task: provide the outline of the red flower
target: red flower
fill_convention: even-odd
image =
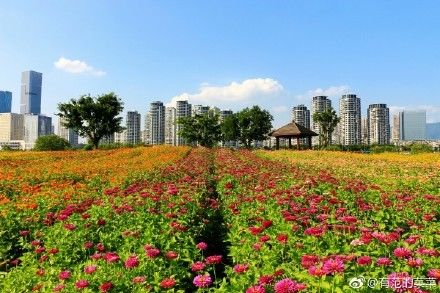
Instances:
[[[248,270],[249,266],[246,264],[238,264],[234,266],[233,270],[238,274],[244,273]]]
[[[192,264],[191,266],[191,270],[194,272],[202,271],[205,267],[205,264],[202,262],[198,261],[198,262]]]
[[[178,253],[174,252],[175,251],[170,251],[165,254],[167,255],[165,255],[168,260],[172,260],[177,258],[178,257]]]
[[[316,265],[319,261],[319,257],[314,255],[303,255],[301,258],[301,263],[304,268],[310,268],[312,266]]]
[[[99,288],[100,288],[100,292],[106,292],[110,291],[113,287],[113,286],[112,282],[105,282],[101,284]]]
[[[67,270],[65,271],[61,271],[59,274],[59,279],[64,280],[69,279],[71,276],[71,272]]]
[[[357,259],[357,264],[362,266],[371,264],[372,262],[371,257],[367,256],[362,256]]]
[[[377,263],[378,265],[387,266],[391,265],[391,263],[392,263],[390,259],[386,257],[382,257],[377,259]]]
[[[89,265],[84,267],[84,271],[86,274],[90,274],[94,273],[97,269],[97,266],[95,265]]]
[[[265,285],[270,284],[274,281],[274,277],[271,275],[263,275],[259,277],[259,279],[258,283],[262,285]]]
[[[174,287],[176,285],[176,281],[174,279],[170,278],[165,278],[167,279],[162,280],[160,284],[161,287],[167,289]]]
[[[266,293],[266,291],[264,287],[260,285],[255,286],[249,287],[246,291],[246,293]]]
[[[111,263],[118,262],[120,259],[119,255],[115,252],[108,252],[104,255],[104,259],[108,262]]]
[[[197,249],[201,250],[205,250],[209,247],[208,246],[205,242],[201,242],[197,244],[196,247]]]
[[[88,287],[89,283],[87,280],[81,279],[83,280],[80,280],[75,283],[75,287],[78,289],[83,289],[87,287]]]
[[[137,284],[142,283],[146,281],[146,277],[144,276],[138,276],[134,277],[132,281],[133,281],[133,283]]]
[[[280,243],[285,244],[287,243],[288,239],[288,238],[287,234],[278,234],[277,237],[277,239]]]
[[[397,258],[406,258],[411,256],[412,254],[411,250],[408,249],[403,247],[398,247],[400,248],[396,248],[393,253]]]
[[[206,258],[206,263],[209,264],[219,264],[222,260],[222,256],[220,255],[212,255],[214,256],[210,256]]]
[[[130,269],[139,266],[139,260],[137,256],[136,255],[132,255],[128,257],[124,264],[127,269]]]
[[[147,250],[146,253],[149,258],[155,258],[160,254],[160,250],[156,248],[151,248]]]

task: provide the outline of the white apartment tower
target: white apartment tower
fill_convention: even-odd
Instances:
[[[145,130],[144,139],[145,143],[150,145],[165,144],[165,111],[166,113],[165,107],[162,102],[158,101],[150,103],[150,111],[146,114],[145,125]]]
[[[188,101],[177,101],[176,104],[176,120],[180,119],[179,118],[191,116],[192,112],[192,109],[191,104],[188,103]],[[185,145],[186,143],[184,139],[178,134],[180,130],[180,127],[178,123],[176,126],[176,145],[180,146],[181,145]]]
[[[389,109],[386,104],[370,104],[368,110],[367,116],[368,122],[368,144],[390,144],[390,128],[389,113]]]
[[[293,121],[309,129],[310,129],[310,112],[305,105],[299,105],[292,108],[292,115],[291,117]],[[300,140],[302,145],[303,144],[308,145],[308,139],[306,138],[301,138]]]
[[[12,113],[0,113],[0,141],[6,142],[7,141],[20,140],[24,140],[24,116],[20,114]]]
[[[165,144],[175,146],[176,144],[176,108],[172,107],[166,107],[165,110],[165,130],[164,132]]]
[[[311,131],[312,130],[318,134],[320,134],[320,128],[318,123],[314,121],[313,120],[313,114],[316,113],[323,112],[332,107],[331,102],[331,100],[326,96],[315,96],[312,98],[311,115],[312,120],[311,127]],[[318,145],[319,143],[319,136],[317,136],[312,138],[312,145]]]
[[[197,105],[192,105],[192,116],[194,117],[196,115],[203,115],[209,113],[210,108],[209,106]]]
[[[140,138],[141,136],[141,115],[136,111],[129,111],[127,112],[126,121],[126,131],[125,136],[126,134],[125,142],[129,144],[136,144],[141,142]]]
[[[361,105],[360,98],[353,94],[347,94],[341,96],[340,103],[340,109],[339,107],[340,115],[340,140],[341,144],[346,145],[353,145],[361,143]]]

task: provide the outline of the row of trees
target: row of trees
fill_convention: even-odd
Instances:
[[[249,148],[253,141],[260,141],[266,139],[268,134],[272,129],[273,116],[268,112],[257,106],[246,108],[234,114],[228,116],[221,122],[217,113],[211,112],[205,115],[197,115],[193,117],[180,118],[177,122],[180,126],[179,135],[190,143],[211,147],[222,141],[238,141],[244,146]],[[58,116],[63,119],[64,126],[74,130],[80,135],[87,138],[92,148],[98,148],[100,140],[104,137],[125,129],[121,125],[122,117],[118,116],[123,112],[123,103],[117,95],[112,92],[94,98],[87,94],[77,99],[72,99],[66,103],[60,103],[58,107],[59,111]],[[320,125],[320,145],[327,146],[339,119],[333,109],[328,109],[327,111],[313,114],[313,119]]]
[[[252,141],[265,140],[272,128],[273,117],[267,110],[263,110],[256,105],[251,108],[246,108],[238,112],[225,117],[223,121],[220,121],[220,117],[213,110],[203,115],[197,115],[189,117],[183,117],[178,119],[177,123],[180,129],[178,134],[189,143],[196,144],[207,147],[212,147],[216,145],[221,141],[225,142],[232,141],[238,141],[247,148],[251,147]]]

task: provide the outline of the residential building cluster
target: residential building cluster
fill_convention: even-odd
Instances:
[[[391,116],[392,127],[390,121],[390,111],[385,103],[369,104],[366,117],[362,117],[361,108],[361,100],[356,94],[343,94],[339,101],[339,115],[340,120],[331,138],[331,143],[345,145],[372,144],[386,144],[417,140],[440,139],[440,123],[426,125],[426,110],[406,110]],[[14,149],[32,149],[38,137],[54,133],[54,128],[51,117],[41,114],[42,80],[42,73],[34,71],[24,71],[21,77],[21,88],[20,113],[12,113],[12,93],[8,91],[0,91],[0,147],[8,146]],[[155,101],[150,104],[149,109],[146,113],[143,128],[141,124],[141,114],[136,111],[127,111],[124,131],[110,135],[104,138],[100,143],[117,143],[157,145],[164,144],[177,146],[186,144],[185,140],[179,135],[180,127],[176,122],[179,118],[212,112],[217,113],[222,121],[228,116],[233,114],[232,110],[200,105],[193,105],[186,101],[177,101],[174,106],[166,106],[162,101]],[[320,95],[312,97],[310,111],[304,104],[293,106],[290,119],[319,134],[320,130],[319,124],[313,119],[313,115],[332,108],[332,102],[329,97]],[[64,127],[62,119],[58,119],[57,134],[73,145],[78,145],[79,141],[78,134],[71,129]],[[270,139],[263,142],[255,142],[255,146],[274,146]],[[221,142],[222,146],[237,147],[239,142]],[[319,137],[313,137],[311,143],[315,146],[319,144]],[[305,145],[309,144],[308,138],[301,138],[301,144]]]

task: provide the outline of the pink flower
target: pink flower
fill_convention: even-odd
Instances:
[[[127,269],[130,269],[139,266],[139,260],[137,256],[136,255],[132,255],[128,257],[124,264]]]
[[[101,284],[99,288],[100,288],[100,292],[106,292],[110,291],[113,287],[113,286],[112,282],[105,282]]]
[[[55,286],[53,290],[55,292],[60,292],[64,290],[65,286],[64,284],[59,284]]]
[[[207,275],[199,275],[194,278],[193,283],[195,286],[201,288],[205,288],[210,286],[212,282],[212,280],[209,274]]]
[[[263,275],[259,277],[259,279],[258,283],[261,285],[265,285],[270,284],[274,281],[274,277],[271,275]]]
[[[177,258],[178,257],[178,253],[177,253],[173,251],[170,251],[166,253],[165,257],[169,260],[173,260]]]
[[[260,285],[255,286],[249,287],[246,291],[246,293],[266,293],[266,291],[264,287]]]
[[[382,257],[377,259],[377,263],[378,265],[387,266],[391,265],[391,263],[392,263],[390,259],[386,257]]]
[[[303,284],[298,283],[288,278],[287,278],[277,282],[274,287],[274,292],[277,293],[289,293],[298,292],[306,288],[307,287]]]
[[[78,289],[83,289],[87,287],[88,287],[89,283],[87,280],[82,279],[80,280],[75,283],[75,287]]]
[[[97,266],[95,265],[87,265],[89,266],[85,266],[84,269],[84,273],[88,274],[92,274],[93,273],[97,270]]]
[[[428,272],[428,277],[434,278],[438,280],[440,280],[440,269],[430,269]]]
[[[115,252],[108,252],[104,255],[104,259],[109,263],[111,263],[118,262],[120,259],[119,255]]]
[[[205,242],[201,242],[197,244],[196,247],[197,249],[201,250],[205,250],[209,247],[208,246]]]
[[[194,272],[196,272],[204,270],[205,266],[206,265],[202,262],[198,261],[198,262],[192,264],[191,266],[191,270]]]
[[[342,273],[344,270],[345,269],[343,261],[340,259],[329,259],[325,261],[322,268],[323,268],[323,271],[327,274]]]
[[[308,270],[308,273],[312,276],[320,277],[326,274],[326,272],[320,267],[311,266]]]
[[[412,267],[419,267],[423,265],[423,260],[419,258],[415,259],[414,258],[410,258],[407,260],[407,264]]]
[[[63,271],[62,270],[59,274],[59,279],[64,280],[66,280],[70,278],[71,276],[71,272],[67,270]]]
[[[396,248],[393,253],[397,258],[406,258],[411,256],[412,254],[411,250],[408,249],[403,247],[398,247],[400,248]]]
[[[160,254],[160,250],[156,248],[151,248],[146,250],[146,253],[149,258],[155,258]]]
[[[222,260],[222,256],[220,255],[212,255],[214,256],[210,256],[206,258],[206,263],[209,264],[219,264]]]
[[[238,264],[234,266],[233,270],[238,274],[244,273],[248,270],[249,266],[246,264]]]
[[[176,282],[173,278],[165,278],[167,279],[162,280],[160,284],[161,287],[167,289],[171,288],[175,286]]]
[[[137,284],[142,283],[146,281],[146,277],[144,276],[138,276],[134,277],[132,281],[133,281],[133,283]]]
[[[96,246],[97,250],[101,252],[105,251],[105,247],[104,244],[100,243],[99,242]]]
[[[372,261],[371,258],[372,257],[366,256],[362,256],[357,259],[357,264],[361,266],[370,265]]]
[[[91,249],[93,246],[93,242],[89,241],[88,241],[84,243],[83,247],[86,249]]]

